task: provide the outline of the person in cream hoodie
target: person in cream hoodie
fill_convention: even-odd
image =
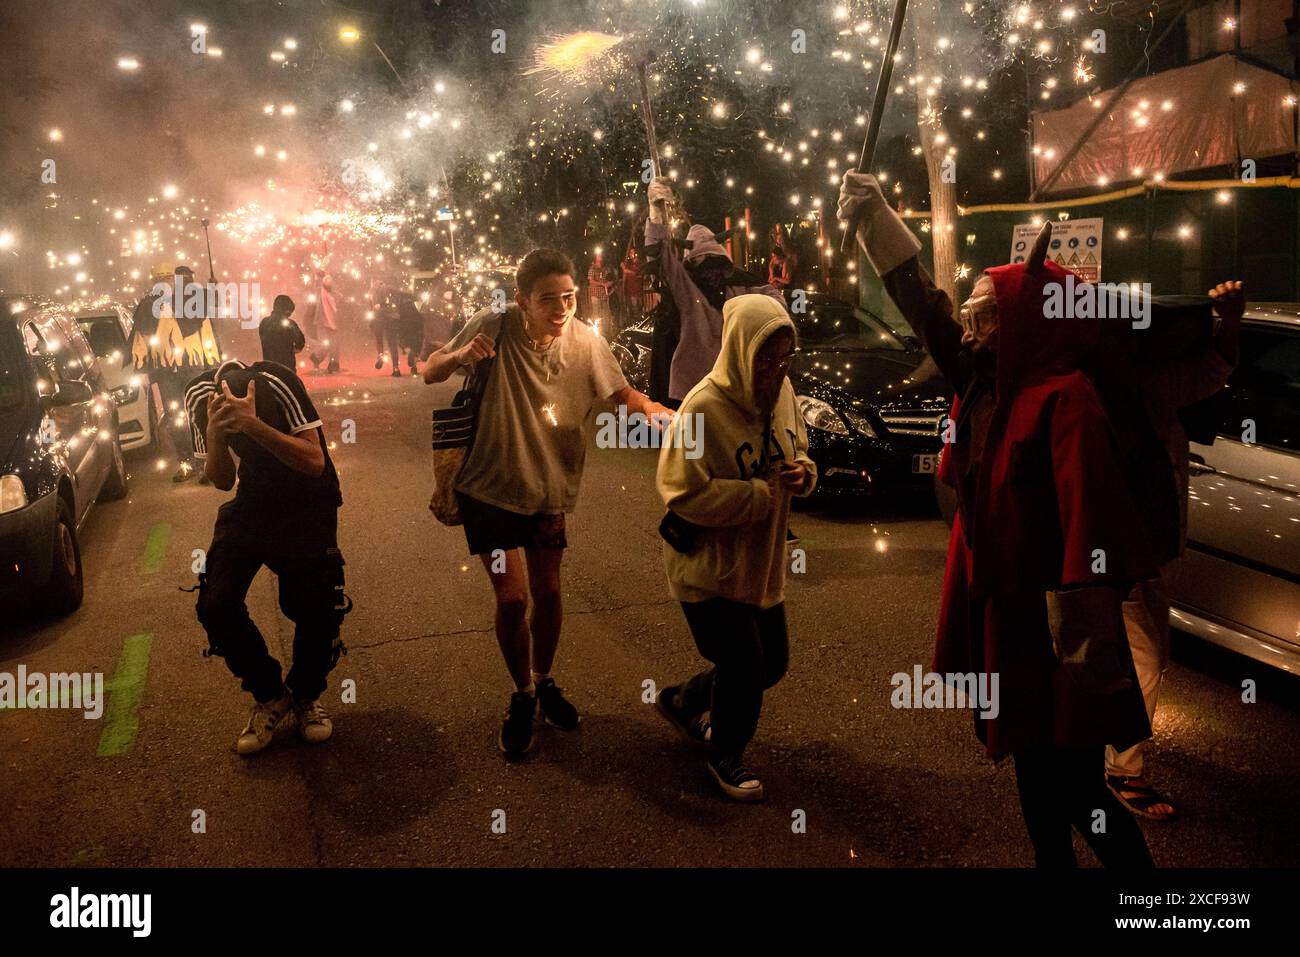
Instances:
[[[747,293],[725,303],[721,351],[712,370],[686,396],[660,453],[656,486],[669,512],[663,523],[665,566],[672,595],[679,600],[699,651],[712,665],[683,684],[662,689],[657,702],[660,712],[690,740],[709,747],[708,771],[727,795],[743,802],[763,799],[762,783],[743,763],[744,750],[756,731],[764,693],[784,675],[789,654],[784,601],[787,520],[792,496],[809,496],[817,482],[804,424],[786,373],[797,346],[795,327],[784,308],[769,296]],[[693,449],[680,432],[694,422],[703,439]]]

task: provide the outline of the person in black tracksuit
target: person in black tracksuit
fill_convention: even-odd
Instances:
[[[299,377],[281,364],[263,361],[248,367],[233,359],[191,381],[185,396],[196,454],[213,484],[225,492],[235,485],[236,467],[231,453],[238,457],[236,496],[220,507],[200,582],[197,614],[208,635],[211,655],[220,656],[255,700],[254,711],[236,746],[240,754],[254,754],[265,748],[291,707],[296,713],[301,737],[316,744],[332,734],[332,722],[318,702],[341,651],[340,625],[351,604],[344,594],[344,559],[336,543],[337,511],[342,503],[338,479],[324,441],[322,424]],[[269,652],[260,631],[249,616],[245,601],[251,583],[263,564],[278,576],[280,609],[295,623],[292,667],[282,682],[280,664]]]

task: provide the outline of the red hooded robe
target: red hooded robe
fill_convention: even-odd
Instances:
[[[1036,274],[1017,264],[987,270],[995,285],[999,314],[995,386],[980,399],[984,407],[965,437],[959,428],[956,447],[945,446],[939,478],[959,488],[960,505],[949,543],[933,663],[936,673],[997,673],[999,682],[999,711],[993,719],[976,718],[976,731],[993,760],[1032,746],[1072,747],[1110,744],[1123,749],[1151,735],[1135,673],[1127,689],[1108,695],[1088,693],[1059,665],[1048,624],[1047,592],[1077,587],[1110,586],[1118,602],[1134,582],[1150,577],[1155,569],[1127,483],[1124,461],[1100,393],[1083,367],[1103,360],[1113,347],[1108,328],[1095,320],[1046,319],[1043,315],[1043,284],[1063,281],[1066,272],[1048,261]],[[887,287],[950,381],[969,396],[972,390],[955,375],[959,337],[949,298],[935,287],[914,259],[887,275]],[[976,450],[969,433],[976,429],[984,435],[983,450]],[[960,401],[951,414],[960,422]],[[1122,652],[1132,674],[1125,641]]]

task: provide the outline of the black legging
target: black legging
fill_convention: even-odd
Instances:
[[[711,755],[715,758],[739,759],[757,729],[764,691],[776,684],[785,673],[788,661],[788,641],[783,602],[767,609],[718,597],[700,602],[682,602],[683,611],[700,653],[715,665],[691,678],[681,690],[682,706],[693,715],[711,711]]]
[[[1080,832],[1105,868],[1138,869],[1155,867],[1143,834],[1131,815],[1106,787],[1102,772],[1104,747],[1099,745],[1074,748],[1034,748],[1016,752],[1014,760],[1022,813],[1035,853],[1037,868],[1077,868],[1070,827]]]

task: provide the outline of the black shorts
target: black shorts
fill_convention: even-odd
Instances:
[[[509,511],[457,492],[457,498],[468,545],[471,555],[489,554],[497,549],[508,551],[518,548],[567,548],[564,513],[527,515]]]

